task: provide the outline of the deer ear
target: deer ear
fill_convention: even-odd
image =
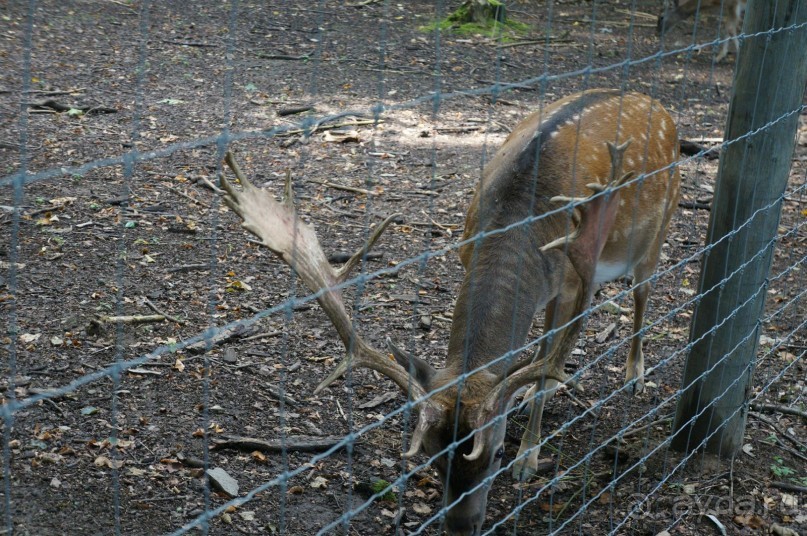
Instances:
[[[424,389],[429,390],[429,386],[436,371],[432,366],[422,359],[412,355],[395,345],[389,337],[386,341],[388,348],[395,358],[396,362],[412,374],[415,381]]]

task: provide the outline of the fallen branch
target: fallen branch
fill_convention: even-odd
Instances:
[[[785,482],[774,481],[770,483],[770,486],[784,491],[791,491],[799,493],[807,493],[807,486],[801,486]]]
[[[242,323],[234,326],[226,327],[208,339],[194,343],[186,347],[187,351],[191,353],[203,353],[214,347],[235,339],[239,339],[254,334],[255,327],[245,327]]]
[[[679,147],[681,155],[692,156],[699,155],[708,160],[719,159],[719,147],[714,147],[709,149],[698,143],[688,140],[681,139],[679,142]]]
[[[557,19],[560,21],[571,23],[576,23],[588,25],[594,23],[600,26],[631,27],[643,27],[657,29],[657,23],[645,23],[626,21],[596,20],[594,20],[587,18],[581,19]]]
[[[380,124],[385,121],[381,119],[373,120],[363,120],[351,122],[346,122],[329,124],[315,123],[311,128],[291,130],[276,134],[276,137],[286,137],[301,134],[309,136],[320,130],[327,130],[351,126],[371,125]]]
[[[659,16],[648,13],[635,10],[619,9],[615,9],[615,12],[632,16],[639,18],[644,18],[651,21],[656,22]]]
[[[52,110],[58,113],[68,112],[72,110],[78,110],[87,115],[93,114],[110,113],[117,113],[118,109],[104,107],[80,106],[71,106],[60,103],[52,99],[48,99],[48,100],[30,103],[27,105],[35,110]]]
[[[277,115],[282,117],[283,116],[294,115],[302,113],[309,111],[314,110],[314,107],[309,105],[303,105],[301,106],[291,106],[280,108],[276,111]]]
[[[344,436],[290,436],[277,440],[263,440],[255,438],[232,436],[227,437],[222,440],[214,440],[209,449],[213,450],[233,449],[248,452],[258,451],[267,452],[295,451],[300,452],[320,452],[331,448],[343,441]]]
[[[162,314],[157,314],[153,315],[133,315],[111,316],[100,316],[95,319],[104,323],[119,323],[137,325],[137,324],[158,323],[166,320],[166,316]]]
[[[328,263],[343,264],[349,260],[352,256],[352,253],[339,252],[335,252],[328,256]],[[369,252],[363,257],[367,260],[378,260],[383,258],[384,254],[379,252]]]
[[[298,61],[304,61],[310,59],[310,56],[306,55],[295,56],[289,55],[280,55],[270,54],[256,53],[256,56],[263,59],[283,60]]]
[[[765,404],[753,403],[749,406],[754,410],[770,413],[775,412],[797,416],[807,420],[807,411],[803,411],[789,406]]]
[[[205,47],[214,48],[220,45],[200,42],[173,41],[171,40],[163,40],[162,42],[167,44],[183,46],[196,47]]]

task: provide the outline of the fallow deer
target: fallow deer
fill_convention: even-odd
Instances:
[[[570,379],[563,366],[577,340],[595,285],[633,273],[637,281],[632,345],[628,357],[626,379],[635,391],[642,390],[643,362],[640,334],[652,276],[679,192],[677,133],[672,119],[659,102],[644,95],[610,90],[590,90],[563,99],[527,117],[517,126],[485,168],[467,216],[461,259],[467,270],[456,300],[445,367],[437,370],[424,360],[407,354],[386,339],[394,361],[356,334],[338,288],[395,216],[378,225],[369,240],[339,271],[328,264],[313,228],[297,218],[288,175],[284,200],[278,203],[269,192],[251,185],[228,154],[227,162],[242,184],[240,191],[225,180],[226,202],[243,220],[242,226],[289,264],[318,299],[348,351],[348,355],[316,389],[317,394],[353,366],[377,370],[394,381],[417,406],[417,419],[406,458],[421,451],[433,458],[444,487],[445,527],[450,535],[479,535],[485,518],[488,491],[502,464],[506,418],[516,395],[529,385],[541,384],[514,470],[519,477],[534,471],[537,458],[541,410],[548,393]],[[558,331],[550,344],[545,339],[536,359],[516,362],[517,351],[525,341],[536,311],[547,308],[545,328],[568,326]]]
[[[739,42],[738,37],[747,0],[681,0],[679,4],[670,6],[658,17],[657,30],[661,36],[682,21],[697,13],[709,10],[720,10],[723,18],[723,27],[729,39],[723,42],[720,51],[715,60],[719,62],[728,54],[729,41],[734,44],[735,53],[739,53]]]

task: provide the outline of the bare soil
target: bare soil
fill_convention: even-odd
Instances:
[[[287,168],[293,175],[300,212],[313,222],[328,253],[353,252],[382,217],[400,211],[405,221],[390,228],[374,250],[383,255],[363,267],[368,273],[456,243],[482,164],[520,119],[542,104],[589,87],[612,87],[652,94],[672,111],[684,139],[722,138],[735,58],[714,65],[712,48],[624,65],[659,51],[654,18],[658,1],[523,1],[509,13],[532,27],[527,46],[485,38],[423,32],[420,27],[437,17],[434,2],[215,2],[155,2],[141,18],[142,1],[59,0],[34,3],[32,40],[27,42],[28,1],[0,3],[0,175],[53,170],[52,177],[28,183],[20,193],[0,186],[0,310],[5,401],[20,400],[84,378],[119,360],[132,359],[305,295],[295,277],[269,251],[256,247],[205,181],[218,182],[225,130],[242,136],[229,146],[251,180],[279,193]],[[297,436],[342,436],[377,422],[405,402],[392,383],[363,370],[314,397],[312,391],[344,353],[322,310],[313,302],[263,317],[224,343],[199,352],[167,352],[119,376],[102,378],[20,410],[4,424],[3,526],[19,534],[152,534],[172,532],[228,498],[206,486],[196,460],[224,469],[240,486],[239,496],[309,462],[312,452],[207,451],[211,443],[229,435],[275,440]],[[621,385],[630,315],[597,311],[570,366],[598,362],[584,377],[584,396],[558,396],[546,406],[544,433],[578,419],[543,451],[552,468],[522,486],[505,473],[496,480],[488,509],[488,527],[521,508],[496,531],[526,534],[720,534],[752,534],[780,524],[804,535],[807,528],[806,420],[773,410],[750,415],[744,450],[731,463],[696,454],[687,460],[664,447],[637,466],[667,436],[680,382],[700,259],[668,270],[703,247],[718,160],[697,159],[683,165],[683,203],[668,237],[648,316],[653,325],[645,346],[650,388],[635,399],[619,393],[585,416],[581,407],[603,400]],[[423,459],[401,463],[403,414],[359,436],[356,442],[210,521],[209,534],[314,534],[365,502],[378,480],[392,482]],[[455,251],[451,249],[347,293],[361,334],[380,348],[387,336],[438,366],[446,352],[453,300],[463,273]],[[784,201],[781,239],[772,267],[767,316],[754,385],[768,404],[805,408],[804,318],[805,198],[802,190]],[[440,509],[441,486],[430,468],[423,468],[385,500],[375,500],[331,531],[362,535],[414,532]],[[175,319],[157,324],[92,324],[99,315],[154,315],[146,300]],[[807,149],[797,147],[789,192],[805,183]],[[629,309],[628,283],[604,286],[596,302],[613,297]],[[515,456],[525,417],[510,422],[505,461]],[[635,420],[619,449],[585,456]],[[670,33],[666,47],[691,43],[692,22]],[[714,39],[715,17],[702,21],[698,42]],[[27,105],[49,99],[83,113]],[[497,81],[522,84],[507,91],[484,91]],[[545,83],[525,79],[573,72],[578,73]],[[370,196],[329,186],[326,182],[373,192]],[[600,344],[595,338],[613,323],[615,331]],[[315,127],[314,118],[345,114]],[[287,131],[303,121],[309,134]],[[439,521],[419,533],[438,534]],[[312,111],[281,115],[302,105]],[[777,481],[801,487],[783,491]],[[534,494],[557,476],[550,489]]]

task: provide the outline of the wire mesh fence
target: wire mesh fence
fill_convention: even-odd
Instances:
[[[0,310],[3,336],[3,529],[7,534],[731,534],[760,529],[805,530],[805,101],[729,138],[725,129],[741,47],[759,47],[767,61],[794,65],[805,59],[803,49],[778,56],[770,43],[807,32],[805,20],[756,30],[738,26],[746,1],[682,2],[666,11],[660,1],[508,2],[487,24],[456,20],[471,5],[458,2],[11,2],[3,7],[0,154]],[[790,160],[784,194],[737,196],[728,203],[759,207],[712,243],[705,238],[717,206],[718,155],[740,154],[744,171],[765,182],[765,171],[744,157],[777,129],[800,121],[794,149],[770,156]],[[733,340],[759,347],[736,380],[713,379],[735,348],[687,376],[686,359],[719,331],[734,326],[749,304],[764,299],[765,312]],[[707,454],[702,447],[722,439],[722,424],[682,449],[672,447],[675,427],[706,421],[717,406],[749,420],[741,448],[731,460]],[[771,257],[766,280],[702,335],[689,336],[694,313],[705,298]],[[749,245],[740,265],[709,286],[698,285],[702,263],[776,219],[776,237]],[[707,379],[716,399],[675,418],[681,396]],[[757,104],[782,99],[784,81],[759,78],[750,97]],[[635,334],[644,339],[644,375],[630,376]],[[766,9],[804,14],[799,0],[773,0]],[[602,234],[598,251],[568,238]],[[531,417],[531,401],[546,397],[543,419]],[[651,289],[644,316],[632,301]],[[295,201],[295,211],[273,200],[285,193]],[[616,209],[616,224],[592,206]],[[253,195],[246,183],[266,188],[267,195]],[[606,142],[631,145],[609,154]],[[664,206],[675,212],[665,233]],[[540,251],[549,241],[565,237],[551,251]]]

